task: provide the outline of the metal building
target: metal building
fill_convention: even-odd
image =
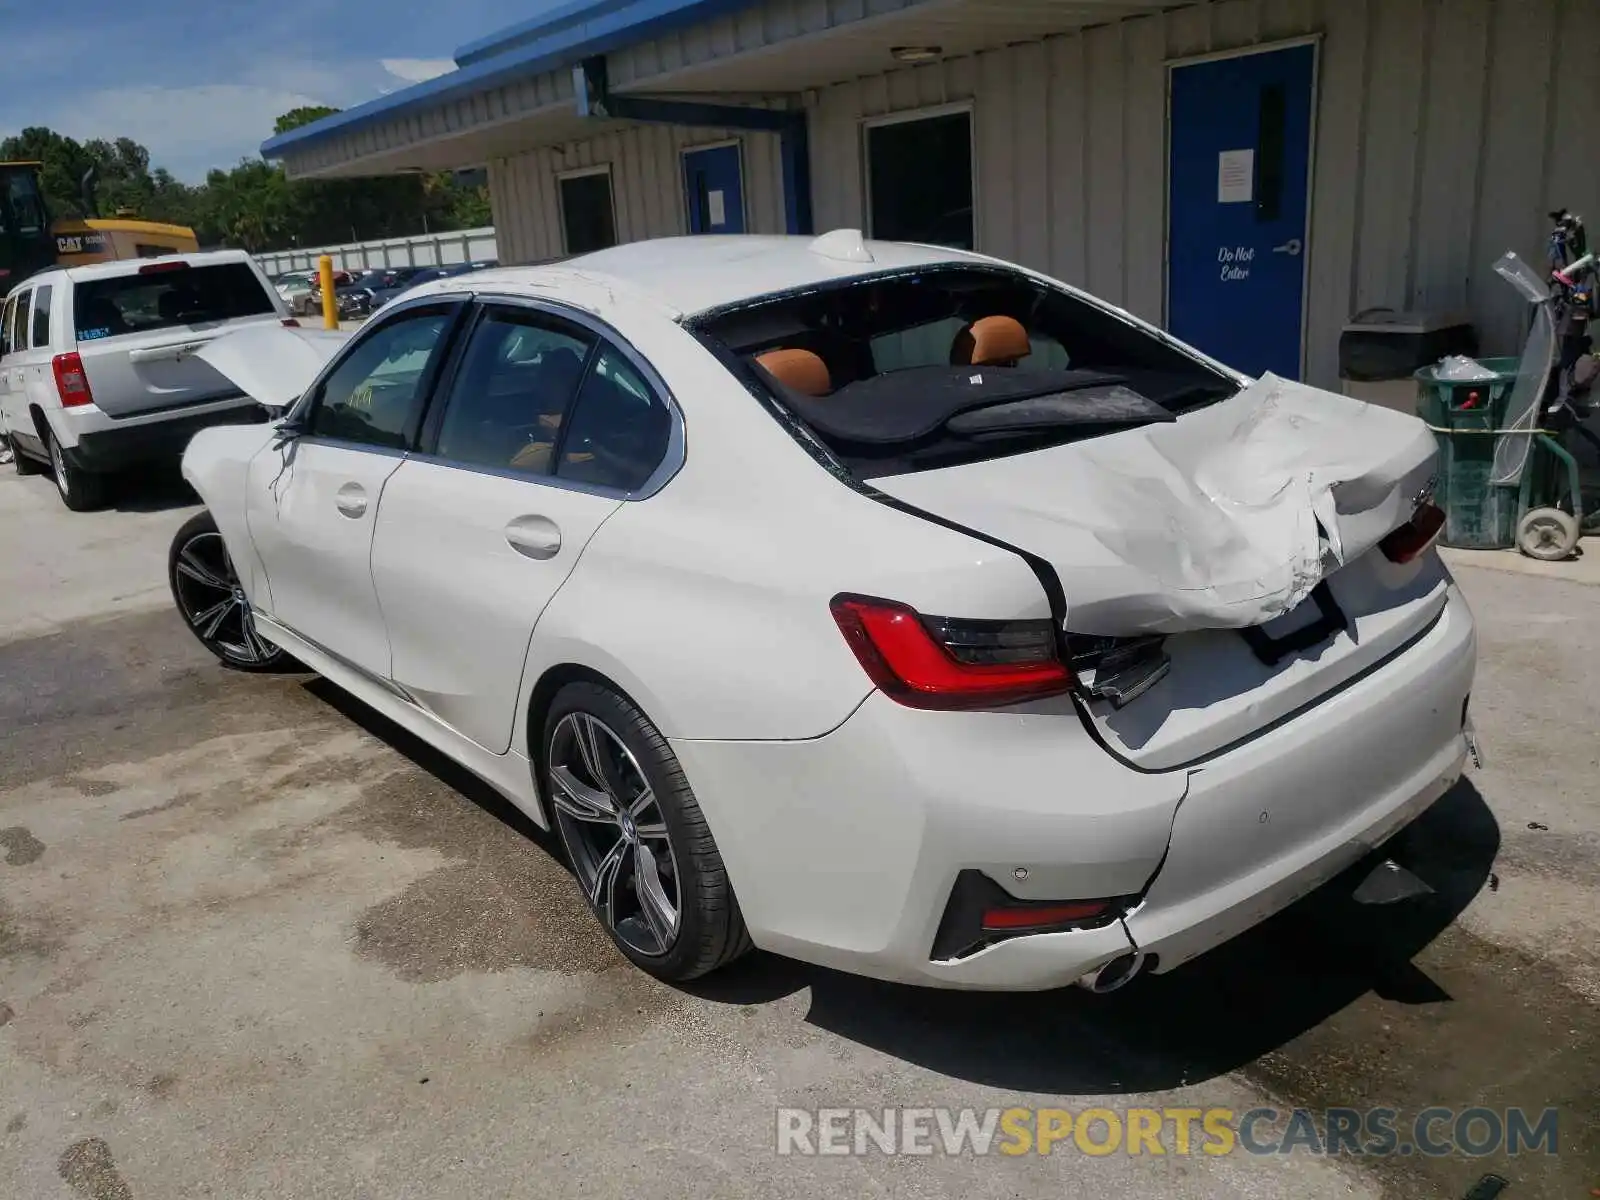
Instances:
[[[1246,370],[1272,368],[1327,385],[1338,376],[1338,331],[1354,314],[1375,307],[1462,311],[1476,322],[1488,351],[1513,351],[1524,313],[1489,266],[1507,248],[1539,261],[1548,208],[1592,206],[1600,194],[1600,77],[1588,59],[1600,40],[1600,0],[1223,0],[1185,5],[1139,0],[578,0],[457,51],[456,71],[271,140],[262,149],[296,176],[347,176],[487,165],[501,260],[542,260],[623,240],[696,232],[811,232],[848,225],[879,236],[964,245],[1040,268],[1150,317]]]

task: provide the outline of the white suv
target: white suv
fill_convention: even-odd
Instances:
[[[195,354],[212,339],[243,326],[289,320],[285,304],[252,259],[243,251],[232,250],[110,262],[42,271],[12,289],[0,311],[0,427],[15,454],[15,469],[28,474],[50,465],[66,506],[79,512],[100,504],[107,475],[161,459],[177,461],[193,432],[210,425],[261,420],[261,408]]]

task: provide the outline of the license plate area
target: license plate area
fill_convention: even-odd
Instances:
[[[1332,593],[1327,581],[1323,579],[1312,592],[1309,598],[1291,611],[1263,625],[1239,630],[1240,635],[1260,662],[1274,668],[1287,657],[1318,645],[1347,628],[1347,619]]]

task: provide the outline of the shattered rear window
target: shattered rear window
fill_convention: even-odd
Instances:
[[[955,265],[860,278],[716,310],[686,322],[691,330],[728,356],[746,381],[858,478],[870,478],[987,460],[1166,420],[1237,393],[1236,381],[1105,307],[1011,270]]]

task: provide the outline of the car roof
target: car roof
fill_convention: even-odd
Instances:
[[[864,240],[857,230],[840,230],[821,236],[707,235],[655,239],[629,243],[547,265],[491,268],[471,273],[470,284],[476,290],[488,285],[506,292],[548,295],[576,285],[614,286],[679,318],[780,292],[899,269],[946,264],[992,261],[963,251],[901,243]],[[416,296],[459,290],[465,283],[457,278],[425,282],[408,294]]]
[[[104,278],[114,278],[137,274],[142,269],[151,265],[173,262],[185,262],[193,266],[203,266],[234,262],[251,262],[251,256],[241,249],[181,253],[132,259],[122,259],[55,269],[75,282]]]

